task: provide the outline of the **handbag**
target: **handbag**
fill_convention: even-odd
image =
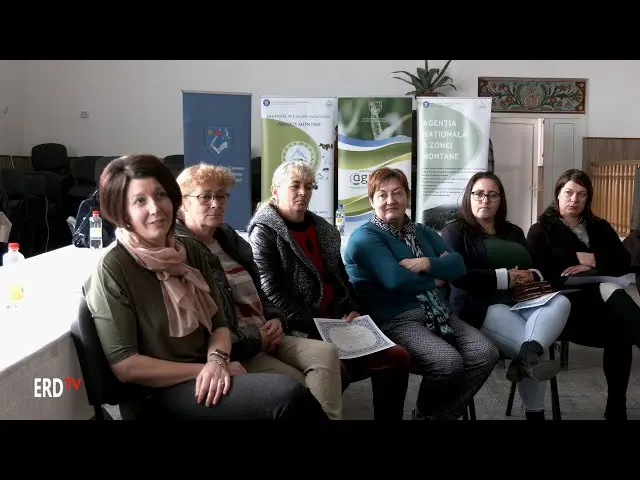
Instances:
[[[528,284],[515,287],[513,293],[513,301],[520,302],[534,299],[553,292],[553,288],[551,283],[547,281],[539,281],[537,282],[533,282]]]

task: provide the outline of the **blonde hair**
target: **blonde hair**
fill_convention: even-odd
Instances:
[[[181,206],[177,212],[177,218],[182,221],[185,221],[184,209],[185,207],[185,200],[184,196],[189,194],[197,188],[210,182],[222,187],[227,188],[235,186],[236,182],[235,177],[231,171],[225,167],[202,163],[185,168],[176,179],[183,197]]]
[[[186,168],[179,174],[176,180],[183,195],[190,193],[197,187],[211,182],[219,186],[227,188],[235,186],[236,182],[234,174],[228,168],[204,163],[200,163]]]
[[[291,160],[280,164],[273,173],[271,185],[271,190],[279,188],[282,183],[288,180],[293,172],[299,175],[304,183],[312,183],[316,186],[315,177],[315,170],[307,162],[300,160]],[[272,194],[269,198],[258,204],[256,210],[259,210],[270,204],[275,207],[277,207],[276,197]]]

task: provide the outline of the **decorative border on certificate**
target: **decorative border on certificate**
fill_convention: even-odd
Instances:
[[[329,343],[333,343],[339,349],[339,359],[348,359],[360,357],[387,349],[395,345],[392,341],[383,334],[368,315],[364,315],[356,318],[350,322],[340,319],[334,319],[314,318],[320,334],[323,340]],[[334,328],[345,328],[351,326],[358,326],[367,330],[372,333],[375,338],[374,343],[355,350],[345,350],[331,341],[331,330]]]

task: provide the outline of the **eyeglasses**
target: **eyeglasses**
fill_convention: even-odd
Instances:
[[[215,195],[211,194],[189,195],[184,195],[187,197],[197,198],[200,204],[204,206],[212,204],[214,199],[220,204],[224,204],[228,201],[230,197],[230,192],[225,194],[219,194]]]
[[[481,202],[486,198],[484,197],[488,198],[489,202],[493,203],[497,201],[501,198],[500,194],[496,192],[490,192],[485,194],[485,192],[481,191],[475,191],[471,193],[473,199],[477,201],[477,202]]]

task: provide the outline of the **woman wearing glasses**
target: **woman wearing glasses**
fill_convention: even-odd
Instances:
[[[320,403],[329,418],[339,420],[341,413],[341,377],[337,351],[333,345],[320,341],[289,336],[284,334],[287,319],[280,309],[273,305],[261,289],[260,277],[253,256],[251,247],[231,226],[224,222],[224,213],[230,199],[229,189],[235,185],[234,174],[225,168],[208,164],[199,164],[185,169],[177,178],[183,198],[176,225],[175,235],[179,237],[190,237],[196,239],[203,250],[219,284],[227,318],[233,323],[230,327],[232,336],[234,360],[238,360],[248,373],[273,372],[286,374],[305,384]]]
[[[522,229],[507,221],[507,204],[504,188],[499,178],[491,172],[480,172],[472,176],[465,189],[460,210],[460,218],[446,225],[442,233],[443,240],[454,250],[462,255],[467,269],[466,274],[452,283],[450,295],[451,307],[460,318],[479,329],[495,344],[503,355],[512,359],[506,376],[509,380],[518,384],[527,420],[544,420],[544,400],[547,380],[556,375],[560,369],[559,363],[548,360],[548,350],[558,337],[566,324],[571,308],[570,300],[559,294],[542,306],[513,311],[509,309],[516,303],[512,300],[513,288],[544,279],[533,261]]]

